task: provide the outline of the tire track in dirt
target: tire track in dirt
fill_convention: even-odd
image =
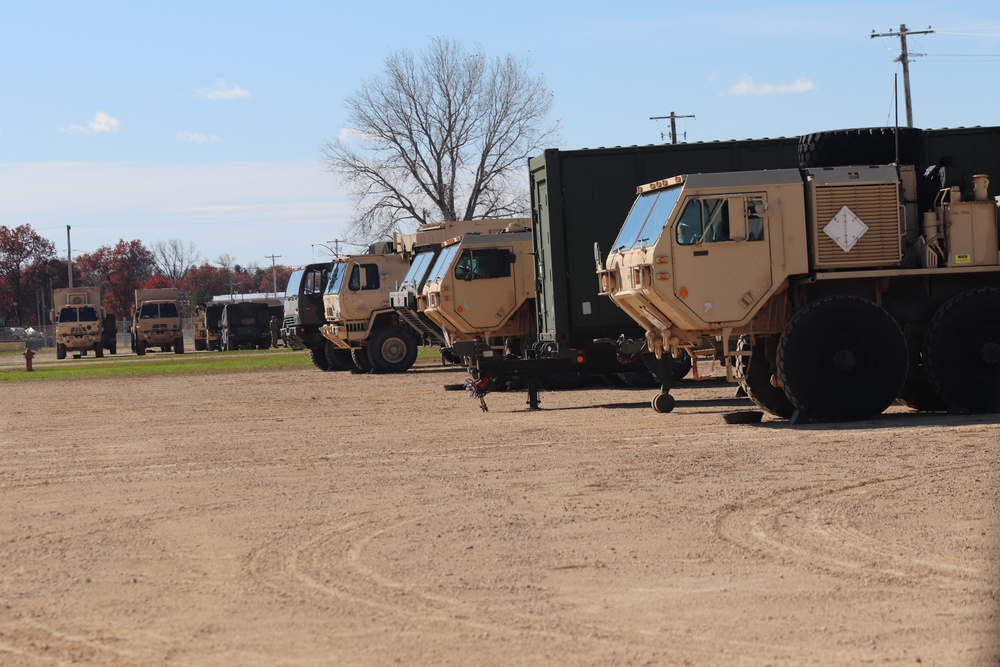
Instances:
[[[969,471],[988,472],[984,463],[932,467],[917,472],[889,477],[875,477],[845,484],[825,484],[785,489],[724,507],[715,518],[715,533],[722,538],[758,555],[779,559],[805,569],[868,579],[874,578],[892,582],[936,582],[939,586],[990,588],[994,582],[986,560],[978,567],[933,550],[941,544],[928,544],[924,553],[915,553],[912,547],[878,538],[862,530],[848,511],[853,507],[866,504],[879,507],[882,514],[889,514],[888,501],[906,504],[906,492],[939,475]]]

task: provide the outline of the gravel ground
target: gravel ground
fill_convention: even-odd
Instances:
[[[795,426],[768,418],[756,425],[726,425],[722,414],[753,407],[722,382],[689,382],[676,389],[677,410],[664,416],[649,409],[652,390],[598,388],[542,393],[539,411],[527,411],[523,392],[490,394],[486,413],[463,393],[442,389],[465,375],[433,366],[392,377],[312,371],[0,384],[0,663],[7,665],[574,665],[1000,665],[1000,417],[921,414],[896,406],[877,419],[853,424]]]

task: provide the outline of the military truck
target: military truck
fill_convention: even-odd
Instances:
[[[530,230],[517,223],[496,234],[470,233],[446,243],[428,273],[425,285],[417,300],[417,308],[443,332],[444,345],[455,357],[465,357],[459,343],[471,341],[477,357],[486,353],[487,348],[497,354],[520,354],[525,339],[534,332],[534,264],[532,260],[532,236]],[[469,363],[475,365],[475,357],[469,357]]]
[[[299,350],[307,350],[313,364],[322,371],[343,370],[354,367],[349,352],[341,352],[320,333],[320,328],[326,323],[323,300],[325,290],[332,274],[343,269],[343,258],[336,258],[331,261],[304,265],[293,270],[286,285],[281,334],[286,346]]]
[[[179,290],[175,288],[136,289],[133,318],[131,325],[132,350],[141,356],[154,347],[158,347],[164,352],[172,351],[177,354],[182,354],[184,350]]]
[[[270,313],[269,303],[261,301],[248,301],[244,302],[233,302],[224,304],[221,311],[219,330],[220,347],[222,351],[231,351],[239,349],[266,349],[270,347],[270,331],[269,327]]]
[[[905,164],[830,166],[819,163],[794,169],[674,175],[638,187],[638,195],[604,261],[598,252],[599,289],[644,329],[645,350],[660,358],[707,335],[718,338],[732,377],[739,380],[752,400],[766,412],[795,420],[854,421],[877,415],[897,399],[917,409],[1000,412],[1000,259],[996,201],[988,196],[988,176],[975,172],[969,179],[941,155],[927,168]],[[674,403],[667,387],[651,401],[655,410],[669,413]],[[832,151],[827,161],[842,162],[857,150]],[[829,136],[830,145],[843,145],[839,131]],[[822,145],[822,132],[805,140]]]
[[[575,369],[588,374],[615,374],[629,368],[618,361],[650,358],[636,355],[631,341],[644,338],[644,329],[606,297],[600,296],[594,276],[594,245],[610,249],[635,198],[635,186],[675,174],[789,168],[798,167],[800,150],[815,156],[831,155],[820,143],[801,147],[799,137],[570,150],[550,149],[528,161],[537,292],[536,305],[536,339],[519,359],[494,356],[478,360],[481,369],[499,374],[518,374],[528,379],[529,407],[538,406],[530,378],[541,373]],[[952,155],[958,164],[973,165],[984,173],[1000,173],[1000,127],[973,127],[924,131],[918,136],[927,155]],[[653,371],[662,377],[666,369],[658,368]],[[663,365],[653,357],[654,367]]]
[[[101,358],[106,348],[112,355],[117,353],[116,332],[116,320],[114,315],[105,313],[101,287],[76,287],[53,289],[53,308],[50,316],[55,326],[57,359],[65,359],[68,352],[84,357],[88,351],[93,351],[96,357]]]
[[[413,234],[397,235],[386,251],[346,257],[342,268],[331,274],[324,298],[326,324],[320,328],[321,334],[331,342],[340,355],[350,355],[353,367],[362,372],[398,373],[407,371],[414,363],[419,345],[433,335],[421,320],[402,314],[392,305],[391,296],[408,279],[408,271],[418,249],[422,263],[445,240],[471,231],[501,229],[509,221],[487,220],[441,222],[424,225]]]
[[[217,302],[210,302],[206,304],[199,305],[193,317],[193,327],[194,349],[198,351],[209,350],[220,350],[220,329],[222,310],[225,304]]]

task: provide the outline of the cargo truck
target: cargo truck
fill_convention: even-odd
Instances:
[[[184,345],[179,290],[175,288],[136,289],[133,318],[131,325],[132,348],[135,353],[141,356],[154,347],[158,347],[164,352],[172,351],[177,354],[184,353]]]
[[[87,351],[93,351],[96,357],[101,358],[106,348],[112,355],[117,353],[116,332],[116,320],[114,314],[106,314],[103,303],[101,287],[76,287],[53,289],[53,309],[50,315],[55,327],[57,359],[65,359],[68,352],[78,356],[86,356]]]
[[[416,359],[417,347],[425,343],[438,343],[441,332],[434,332],[425,321],[393,307],[392,296],[394,292],[408,291],[423,281],[422,277],[410,274],[411,263],[416,259],[419,266],[425,266],[437,253],[444,241],[472,231],[489,231],[503,229],[511,220],[474,220],[441,222],[424,225],[414,233],[396,236],[388,252],[374,252],[346,257],[342,266],[331,274],[323,301],[326,323],[319,330],[345,362],[348,354],[354,369],[363,372],[399,373],[408,370]],[[409,298],[397,293],[397,304]],[[339,367],[347,364],[330,364]]]
[[[902,138],[909,157],[928,157],[930,166],[889,163],[897,149],[872,147],[872,130],[823,132],[801,138],[800,168],[674,175],[638,187],[637,197],[605,259],[598,253],[598,285],[607,296],[644,329],[644,351],[660,358],[707,335],[717,337],[731,375],[762,410],[795,421],[853,421],[876,416],[897,399],[917,409],[1000,412],[1000,251],[996,200],[988,195],[989,176],[979,171],[990,160],[981,160],[968,175],[955,167],[947,145],[927,141],[919,132],[907,131]],[[651,402],[657,412],[670,412],[674,402],[667,385]],[[893,131],[879,131],[879,142]]]
[[[673,370],[664,368],[663,360],[635,355],[638,347],[631,343],[644,337],[644,329],[606,297],[600,296],[594,276],[594,246],[610,249],[635,199],[635,186],[674,174],[790,168],[798,167],[800,150],[822,156],[817,146],[800,148],[799,137],[589,149],[566,151],[551,149],[528,161],[531,193],[533,238],[536,275],[536,340],[519,359],[493,357],[479,359],[480,369],[498,374],[517,374],[529,379],[529,406],[537,407],[537,395],[533,394],[530,378],[542,373],[575,370],[590,374],[620,373],[623,368],[619,360],[642,359],[638,367],[652,363],[654,375],[669,378]],[[957,163],[982,166],[983,173],[1000,172],[1000,127],[929,130],[918,135],[920,152],[953,155]]]

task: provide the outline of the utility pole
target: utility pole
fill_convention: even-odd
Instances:
[[[70,239],[70,232],[71,226],[67,224],[67,255],[68,277],[68,287],[73,289],[72,253]]]
[[[276,270],[275,259],[282,257],[279,255],[275,255],[273,254],[269,256],[265,256],[265,258],[270,258],[272,261],[272,281],[273,293],[276,298],[276,291],[277,287],[276,280]]]
[[[664,116],[650,117],[650,120],[670,119],[670,128],[671,144],[677,144],[676,118],[690,118],[694,119],[695,115],[678,115],[674,112],[670,112],[669,116]],[[661,132],[661,141],[663,137]]]
[[[907,127],[913,128],[913,119],[910,90],[909,71],[909,61],[910,55],[908,51],[906,37],[911,34],[930,34],[934,32],[929,26],[927,30],[917,31],[911,31],[906,28],[905,24],[900,24],[898,32],[876,33],[873,31],[869,38],[882,37],[899,37],[901,44],[901,51],[900,56],[893,60],[902,63],[902,67],[904,83],[904,93],[907,122]]]

